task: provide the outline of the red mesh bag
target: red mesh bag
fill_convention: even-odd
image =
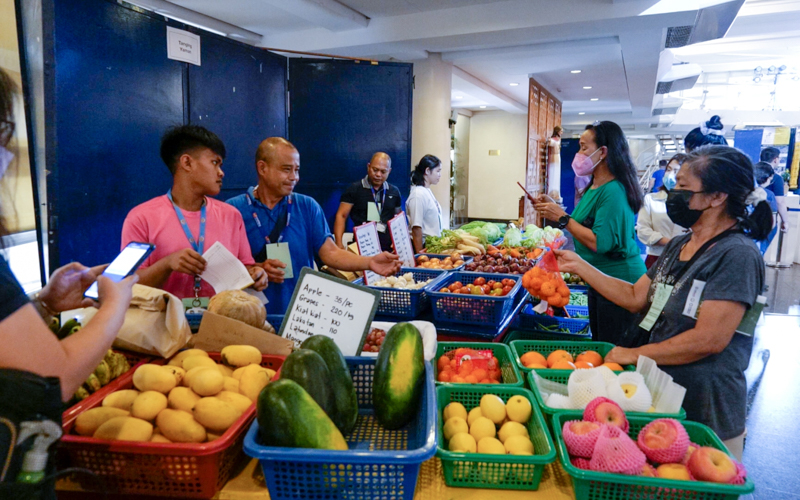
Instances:
[[[551,307],[563,307],[569,304],[570,291],[562,277],[553,251],[547,251],[535,266],[523,275],[522,285],[533,296],[541,299],[547,302]]]
[[[645,463],[642,468],[640,475],[647,477],[656,477],[656,469],[651,465],[647,463]]]
[[[740,485],[744,484],[746,480],[747,472],[743,464],[735,460],[734,459],[737,469],[737,475],[729,483],[735,485]]]
[[[580,469],[585,470],[591,470],[589,466],[589,460],[585,458],[579,457],[571,457],[570,459],[573,466]]]
[[[589,464],[591,470],[632,475],[640,475],[646,462],[646,457],[631,438],[619,428],[604,424],[595,446],[594,452]]]
[[[603,425],[596,422],[578,421],[565,421],[562,431],[562,434],[569,454],[578,457],[591,458],[593,453],[596,442]],[[581,422],[588,424],[597,424],[597,428],[585,434],[576,434],[572,429],[572,425]]]
[[[618,404],[610,399],[603,397],[598,397],[591,401],[584,410],[583,419],[592,422],[597,422],[608,425],[618,427],[623,431],[627,433],[629,429],[629,422],[628,422],[624,412]],[[619,410],[618,413],[610,410],[619,420],[615,422],[609,420],[610,417],[605,415],[598,416],[596,410],[602,403],[608,403],[614,406]]]
[[[674,419],[663,418],[652,421],[640,430],[637,439],[637,443],[648,459],[658,464],[679,463],[684,459],[690,442],[688,434],[682,424]]]

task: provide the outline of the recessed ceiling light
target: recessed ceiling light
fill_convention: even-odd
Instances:
[[[488,106],[483,105],[478,107],[481,109],[484,109]]]
[[[585,115],[585,112],[579,112],[578,115]]]
[[[596,98],[592,98],[589,100],[593,101],[597,101],[600,99]]]
[[[592,87],[590,86],[584,86],[583,89],[588,90],[588,89],[592,89]]]
[[[581,70],[571,70],[572,75],[573,74],[576,74],[581,73]]]
[[[509,86],[518,86],[519,84],[520,83],[513,82],[509,84],[511,85]]]
[[[456,99],[463,99],[463,96],[456,96]]]

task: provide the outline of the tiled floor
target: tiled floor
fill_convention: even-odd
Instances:
[[[783,314],[800,315],[800,264],[796,264],[789,268],[777,269],[779,268],[766,267],[765,281],[768,288],[766,295],[768,307],[764,310],[768,312]]]

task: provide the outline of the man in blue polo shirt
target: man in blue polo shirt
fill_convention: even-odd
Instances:
[[[371,270],[385,276],[395,274],[402,266],[396,255],[385,252],[372,257],[362,257],[343,250],[336,246],[321,207],[313,198],[292,192],[299,180],[300,159],[298,150],[288,141],[278,136],[264,140],[256,152],[256,165],[258,176],[258,184],[248,189],[248,193],[226,200],[242,213],[251,250],[256,263],[265,269],[269,277],[269,286],[264,291],[269,302],[267,308],[270,314],[284,314],[289,304],[302,267],[313,267],[316,256],[327,265],[340,270],[353,271]]]

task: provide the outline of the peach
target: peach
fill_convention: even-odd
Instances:
[[[606,424],[619,428],[625,432],[629,430],[629,424],[624,412],[617,403],[607,398],[599,397],[592,400],[586,407],[584,411],[584,420]]]
[[[691,473],[697,480],[714,482],[719,483],[729,483],[737,476],[738,470],[735,462],[724,452],[715,448],[709,447],[700,447],[692,453],[688,463],[688,468]]]
[[[693,480],[689,470],[685,465],[676,463],[661,464],[656,470],[656,476],[660,478],[681,480],[688,481]]]
[[[678,463],[685,457],[689,443],[689,436],[681,423],[673,419],[657,419],[646,425],[639,433],[637,440],[640,448],[651,461],[661,464]]]

